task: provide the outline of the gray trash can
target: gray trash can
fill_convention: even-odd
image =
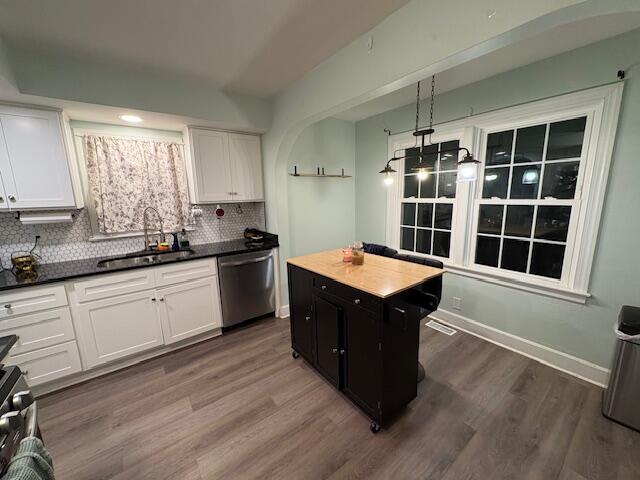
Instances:
[[[636,430],[640,431],[640,307],[628,306],[623,306],[619,315],[615,330],[617,342],[608,388],[604,395],[603,408],[603,414],[613,420]]]

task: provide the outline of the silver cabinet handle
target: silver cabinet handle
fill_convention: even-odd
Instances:
[[[8,198],[11,202],[15,202],[16,201],[16,197],[12,195],[9,195]]]
[[[327,286],[326,285],[322,285],[321,288],[322,290],[326,290],[327,288]]]
[[[338,353],[338,349],[337,348],[333,348],[332,351],[332,353]]]
[[[306,316],[305,319],[307,321],[308,321],[312,318],[310,316]]]
[[[361,300],[359,298],[355,298],[357,299],[354,299],[354,303],[357,305],[361,303]]]

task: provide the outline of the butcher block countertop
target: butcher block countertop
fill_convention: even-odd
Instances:
[[[354,265],[342,262],[342,250],[335,250],[325,251],[289,259],[288,263],[326,277],[351,287],[374,295],[382,298],[386,298],[413,287],[435,277],[442,275],[445,270],[390,258],[365,253],[364,265]]]

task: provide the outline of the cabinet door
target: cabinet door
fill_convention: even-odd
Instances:
[[[158,300],[160,304],[160,312],[165,343],[170,344],[221,327],[221,319],[220,300],[217,281],[217,277],[210,277],[158,290]]]
[[[54,112],[8,107],[1,107],[0,112],[0,125],[2,129],[4,144],[0,146],[7,154],[0,154],[0,171],[10,209],[74,207],[75,203],[69,167],[58,113]]]
[[[301,355],[309,362],[314,364],[315,353],[314,349],[315,345],[313,324],[312,317],[312,283],[313,275],[309,272],[303,269],[289,265],[288,270],[289,297],[290,309],[291,337],[292,349]]]
[[[159,317],[155,292],[148,291],[133,294],[120,296],[83,304],[73,308],[74,321],[79,337],[82,351],[88,368],[105,363],[156,347],[163,345],[163,336]]]
[[[341,387],[341,348],[342,312],[342,307],[317,296],[314,296],[313,305],[316,333],[316,365],[318,370],[332,383],[339,388]]]
[[[3,180],[2,175],[2,171],[0,170],[0,212],[9,210],[9,201],[5,192]],[[6,158],[3,162],[2,156],[7,156],[6,150],[1,139],[0,140],[0,169],[2,168],[3,163],[6,163]]]
[[[191,136],[193,169],[196,198],[197,202],[227,201],[232,199],[232,188],[231,173],[229,165],[229,152],[228,133],[207,130],[191,129]]]
[[[344,333],[345,337],[344,341],[345,349],[345,367],[344,390],[347,394],[351,398],[373,417],[377,417],[379,413],[379,402],[381,398],[381,352],[380,348],[381,332],[381,324],[372,314],[365,310],[354,306],[345,307]]]
[[[264,199],[263,187],[262,168],[261,150],[260,137],[255,135],[229,134],[229,153],[232,183],[233,187],[232,191],[233,199],[243,201]]]

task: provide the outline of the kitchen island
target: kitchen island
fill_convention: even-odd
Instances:
[[[366,253],[363,266],[342,262],[342,250],[334,250],[288,259],[288,270],[292,353],[295,359],[301,356],[372,419],[371,430],[376,433],[385,425],[417,395],[417,384],[419,329],[420,320],[430,313],[429,293],[423,293],[426,285],[443,274],[445,270]]]

